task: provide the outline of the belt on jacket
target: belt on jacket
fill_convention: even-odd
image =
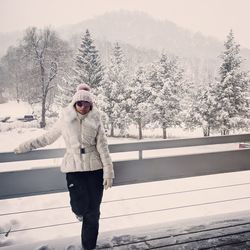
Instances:
[[[88,147],[82,148],[80,148],[80,153],[82,154],[89,153],[95,151],[97,151],[96,146],[97,145],[93,145]]]
[[[91,146],[90,146],[82,148],[78,149],[80,148],[76,148],[72,149],[72,148],[67,149],[67,152],[70,153],[76,153],[76,155],[79,151],[80,149],[80,154],[84,154],[92,152],[97,151],[96,146],[97,145],[93,145]]]

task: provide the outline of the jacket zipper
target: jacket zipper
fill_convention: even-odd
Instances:
[[[82,121],[80,118],[80,147],[81,159],[81,163],[84,170],[84,165],[83,158],[81,150],[82,146]]]

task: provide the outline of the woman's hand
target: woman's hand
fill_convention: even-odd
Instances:
[[[29,147],[28,146],[26,143],[23,143],[21,144],[13,150],[15,154],[25,153],[31,151],[31,148]]]
[[[104,178],[103,183],[105,190],[107,190],[107,189],[112,187],[113,183],[113,178]]]

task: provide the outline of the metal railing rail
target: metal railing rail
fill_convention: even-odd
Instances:
[[[116,144],[110,144],[109,147],[110,152],[113,153],[126,152],[137,151],[141,152],[145,150],[150,150],[161,149],[174,148],[189,147],[207,145],[222,144],[229,143],[233,143],[245,141],[250,141],[250,134],[242,134],[238,135],[216,136],[206,137],[192,138],[178,139],[158,140],[142,142],[136,142]],[[60,149],[43,149],[37,150],[27,153],[15,155],[13,152],[0,153],[0,163],[9,162],[21,161],[36,160],[44,159],[59,158],[63,157],[65,151],[64,147]]]
[[[246,170],[250,170],[250,149],[237,149],[227,151],[192,154],[163,157],[159,157],[144,159],[142,157],[136,160],[115,161],[114,164],[116,178],[113,185],[121,185],[145,182],[179,178],[197,176]],[[34,195],[62,192],[67,190],[65,178],[64,174],[60,172],[59,167],[36,169],[0,173],[0,199],[14,198],[19,197]],[[111,153],[149,150],[171,148],[185,147],[207,145],[216,144],[233,143],[250,140],[250,134],[244,134],[242,135],[236,135],[185,139],[169,140],[162,140],[146,142],[141,142],[121,144],[114,144],[109,146]],[[24,154],[16,155],[12,152],[0,153],[0,163],[18,161],[45,159],[62,157],[64,153],[65,149],[49,149],[45,150],[37,150]]]

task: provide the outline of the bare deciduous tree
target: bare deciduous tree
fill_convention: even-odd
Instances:
[[[28,67],[32,73],[30,77],[31,82],[35,83],[31,89],[32,95],[31,102],[37,102],[41,103],[41,117],[40,126],[41,128],[45,127],[46,123],[45,119],[46,111],[48,110],[50,102],[47,102],[48,95],[52,89],[56,87],[56,82],[54,80],[58,74],[60,67],[68,53],[69,50],[67,44],[59,38],[55,32],[49,28],[46,28],[42,30],[33,27],[28,29],[27,29],[21,45],[23,49],[25,57],[26,67]]]

